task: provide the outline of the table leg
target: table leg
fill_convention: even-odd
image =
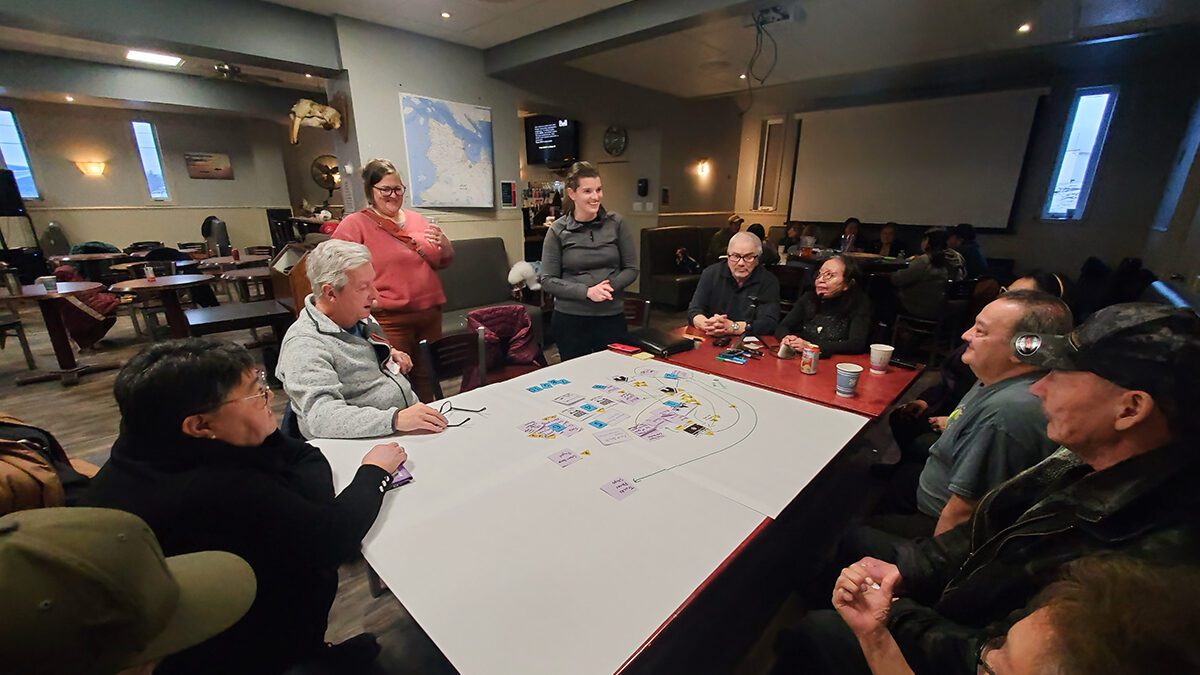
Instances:
[[[170,334],[173,339],[187,338],[189,334],[189,325],[179,300],[178,291],[172,289],[168,289],[160,293],[161,300],[170,330]]]
[[[56,371],[41,372],[18,377],[16,381],[18,385],[24,385],[58,379],[66,386],[77,384],[80,377],[90,372],[96,372],[117,369],[121,365],[117,363],[89,364],[79,364],[76,360],[66,329],[61,317],[58,304],[61,300],[49,297],[38,302],[56,357],[60,369]]]
[[[275,300],[275,293],[273,281],[271,278],[267,278],[262,281],[261,286],[263,290],[263,295],[264,299]]]

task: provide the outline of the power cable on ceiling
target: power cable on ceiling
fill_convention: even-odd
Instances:
[[[755,26],[755,47],[743,74],[746,80],[748,99],[747,105],[744,109],[739,106],[740,113],[745,114],[753,106],[754,98],[754,83],[757,82],[759,86],[763,86],[778,64],[778,44],[767,28],[761,16],[756,14],[754,18]],[[764,44],[764,38],[770,41],[772,49],[771,62],[765,73],[760,78],[755,70],[762,55]]]

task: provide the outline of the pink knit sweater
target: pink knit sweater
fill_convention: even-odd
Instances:
[[[400,230],[412,237],[424,255],[418,253],[383,229],[364,210],[345,216],[331,237],[365,244],[372,253],[372,263],[376,273],[375,283],[380,294],[379,307],[388,311],[418,311],[442,305],[447,300],[435,270],[447,267],[452,262],[453,254],[425,241],[425,233],[431,225],[420,213],[404,210],[405,224]]]

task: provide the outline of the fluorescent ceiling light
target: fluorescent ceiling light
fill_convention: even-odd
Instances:
[[[182,63],[183,59],[179,57],[165,54],[135,50],[129,50],[126,56],[127,60],[169,67],[177,67]]]
[[[1027,22],[1020,25],[1017,29],[1017,33],[1029,33],[1032,29],[1032,23]]]
[[[451,18],[451,14],[447,11],[443,11],[442,13],[441,11],[441,17],[444,19],[449,19]]]
[[[70,95],[66,95],[64,99],[68,102],[74,102],[75,98],[74,97]]]

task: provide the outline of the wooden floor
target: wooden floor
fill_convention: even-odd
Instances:
[[[117,370],[85,376],[80,384],[66,388],[55,382],[16,386],[15,377],[28,372],[16,338],[10,337],[0,355],[0,411],[51,431],[71,455],[103,466],[118,432],[119,416],[111,391]],[[335,643],[365,631],[377,634],[383,647],[378,669],[382,673],[437,675],[456,672],[394,596],[387,594],[377,599],[370,597],[364,565],[361,561],[341,567],[339,592],[330,616],[328,640]],[[123,315],[98,349],[80,355],[80,362],[116,361],[124,363],[148,343],[136,336],[129,318]],[[736,675],[753,675],[767,671],[772,663],[771,648],[776,631],[796,616],[793,602],[785,604],[759,642],[743,660]],[[36,307],[23,307],[21,314],[39,367],[51,370],[56,364],[46,331]],[[651,324],[664,329],[683,324],[684,314],[654,311]],[[872,446],[885,449],[891,438],[885,433],[871,433],[862,451],[870,455]],[[249,342],[249,331],[222,334],[223,339]],[[278,389],[273,406],[280,415],[288,397]],[[559,361],[555,347],[547,349],[547,359],[552,363]],[[457,392],[457,383],[448,383],[447,395]],[[920,391],[924,383],[920,381],[913,391]],[[261,350],[255,350],[257,356],[261,362]]]

